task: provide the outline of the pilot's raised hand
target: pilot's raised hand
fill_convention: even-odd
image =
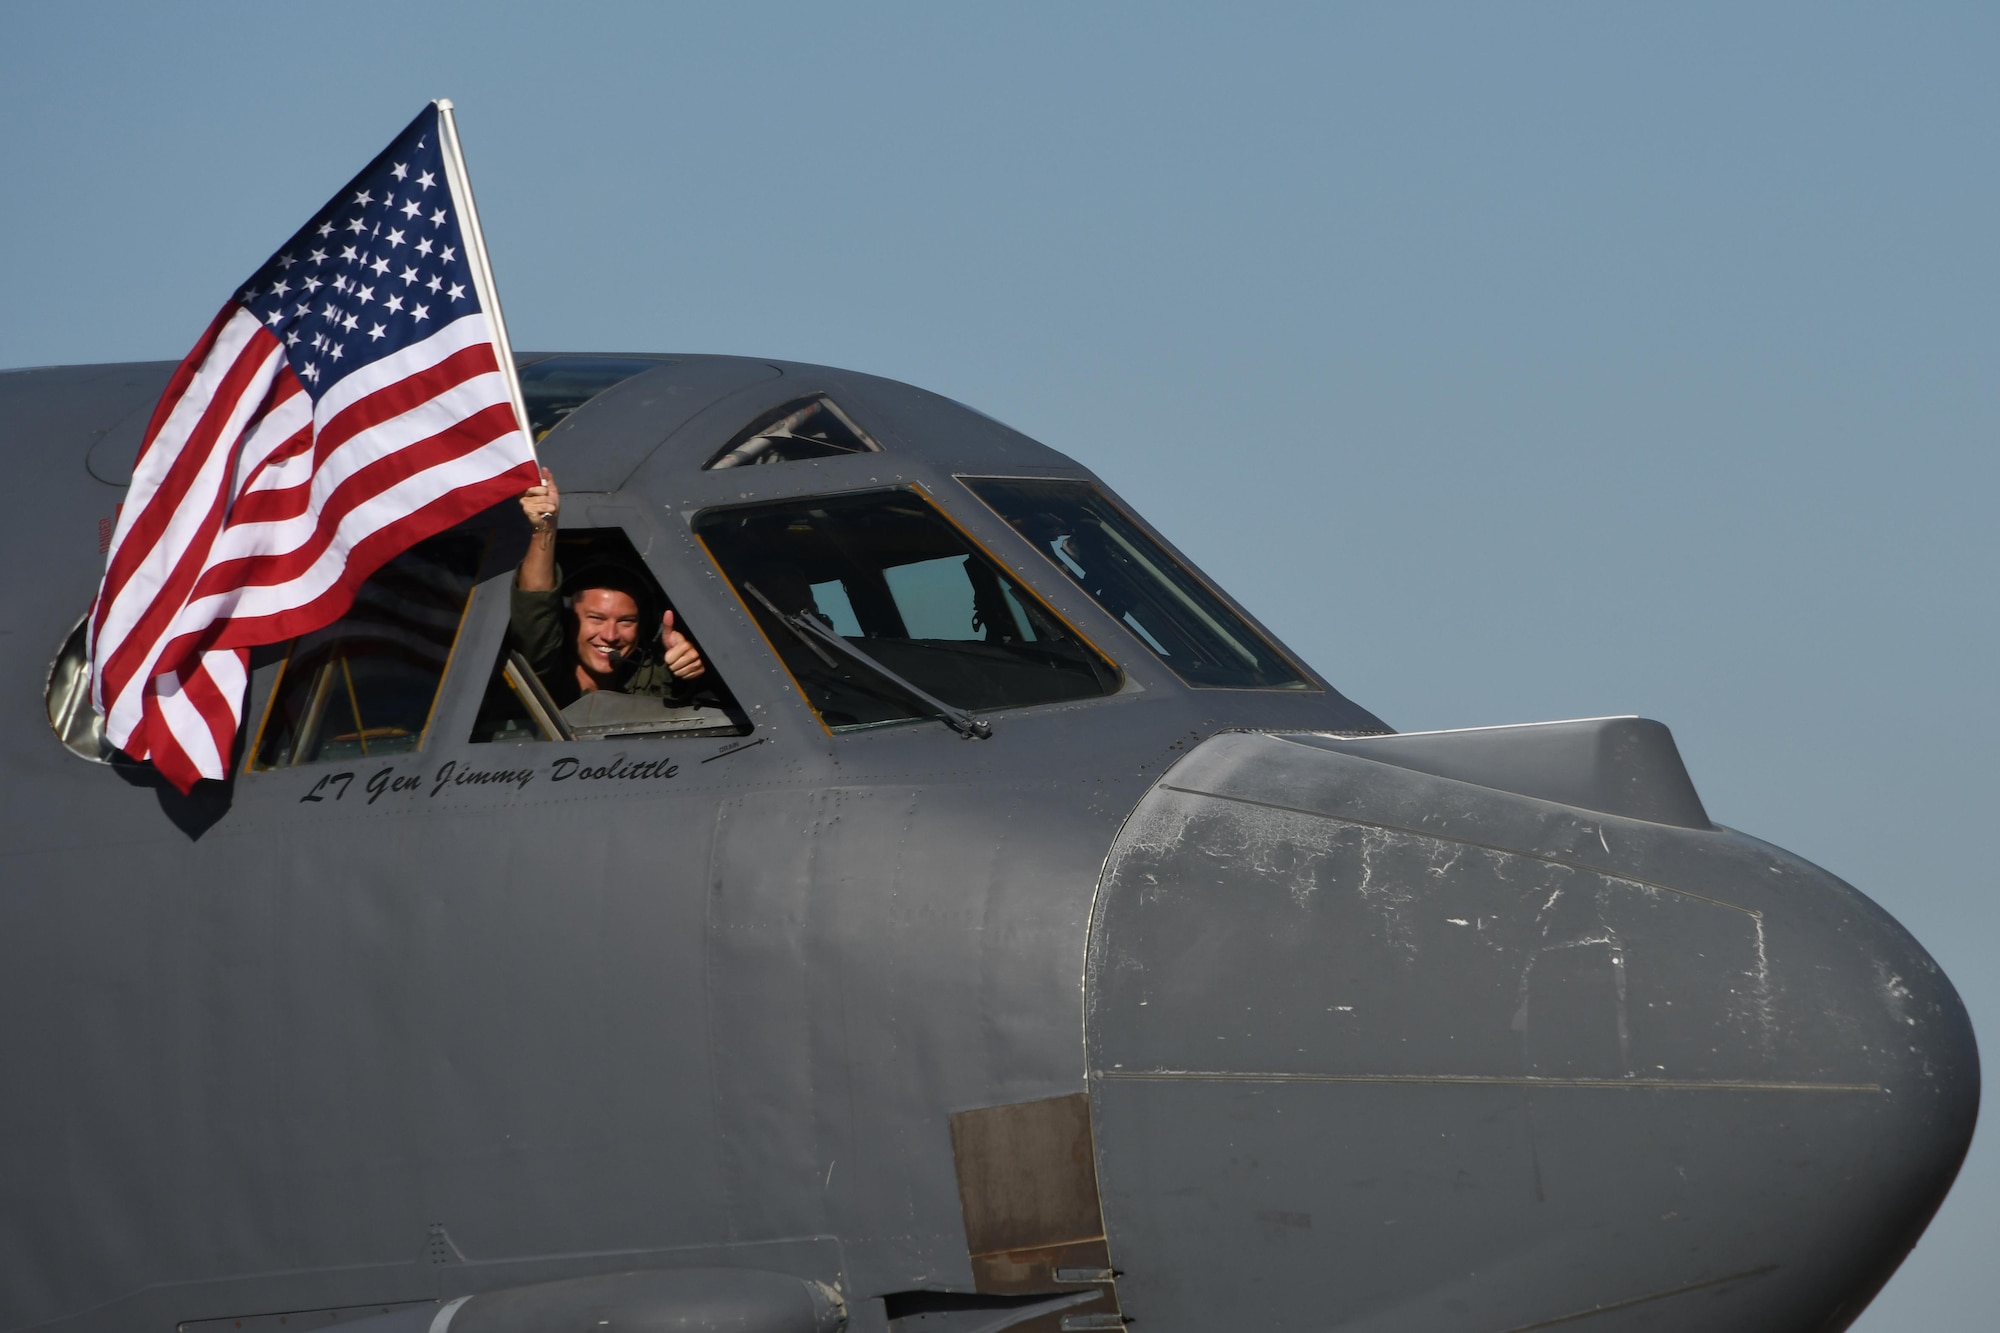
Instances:
[[[556,535],[560,496],[551,473],[545,468],[540,470],[541,484],[529,488],[520,496],[519,503],[533,531],[516,576],[517,586],[524,591],[547,592],[557,588]]]
[[[665,665],[677,679],[694,680],[705,674],[705,665],[699,651],[690,639],[675,626],[675,613],[668,609],[663,615],[662,638]]]
[[[521,496],[519,501],[525,516],[537,534],[553,531],[557,524],[560,507],[560,494],[551,474],[545,467],[540,472],[541,484],[528,488]]]

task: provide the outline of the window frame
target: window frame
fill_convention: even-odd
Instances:
[[[1142,690],[1122,661],[1061,611],[1014,563],[1004,559],[960,521],[928,485],[914,479],[829,490],[815,490],[729,503],[702,505],[685,514],[688,530],[743,617],[792,686],[802,706],[829,739],[897,727],[934,723],[935,718],[923,715],[851,724],[829,725],[736,584],[736,580],[710,546],[700,526],[708,515],[878,494],[912,494],[956,533],[971,553],[989,560],[1033,599],[1039,608],[1109,668],[1116,680],[1114,687],[1097,696],[972,710],[973,716],[988,717],[1098,704]]]
[[[665,724],[582,723],[567,717],[511,638],[511,597],[517,565],[509,564],[491,578],[497,627],[492,636],[493,667],[467,691],[476,700],[483,697],[493,681],[504,678],[543,735],[532,739],[479,739],[472,734],[481,709],[476,701],[458,729],[459,738],[474,746],[556,743],[644,742],[745,737],[757,732],[756,720],[738,698],[717,665],[706,635],[698,637],[713,681],[721,691],[722,701],[696,705],[728,719],[727,726],[717,721]],[[669,594],[667,581],[649,556],[661,534],[621,492],[578,492],[564,496],[566,507],[575,500],[582,517],[558,531],[557,567],[567,575],[590,569],[595,562],[624,567],[645,580],[657,605],[674,607],[677,617],[685,617],[688,605]],[[564,565],[565,555],[576,555],[576,543],[603,542],[606,534],[615,534],[623,549],[598,550],[594,557]],[[489,642],[484,629],[468,650],[477,661]],[[482,596],[484,581],[473,596]]]
[[[781,459],[778,463],[821,461],[831,458],[857,457],[886,452],[884,446],[825,390],[816,390],[800,396],[791,397],[752,418],[751,422],[733,435],[701,464],[699,472],[735,471],[742,465],[724,462],[751,442],[762,437],[772,428],[783,423],[790,416],[812,406],[822,407],[866,447],[859,451],[839,451],[807,459]],[[752,467],[769,465],[754,460],[747,465]]]
[[[951,474],[964,491],[1061,580],[1061,585],[1075,589],[1096,612],[1145,649],[1145,657],[1185,688],[1206,691],[1235,691],[1258,694],[1328,693],[1327,683],[1240,604],[1096,476],[1016,473],[963,472]],[[1273,656],[1297,673],[1301,685],[1220,685],[1191,682],[1135,630],[1121,621],[1069,572],[981,495],[972,483],[981,481],[1053,483],[1087,487],[1137,530],[1151,540],[1188,581],[1206,592],[1238,619]]]

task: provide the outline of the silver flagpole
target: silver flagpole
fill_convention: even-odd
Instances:
[[[450,99],[435,99],[434,104],[440,112],[441,146],[449,190],[459,211],[462,232],[468,248],[467,258],[482,308],[489,316],[498,359],[516,413],[519,427],[539,468],[539,460],[517,369],[499,301],[469,179],[456,129],[453,104]]]

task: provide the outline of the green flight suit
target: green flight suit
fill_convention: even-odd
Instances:
[[[525,591],[516,586],[511,589],[511,631],[515,645],[559,707],[566,707],[582,694],[575,672],[574,624],[564,610],[560,591]],[[674,707],[699,701],[706,690],[706,677],[688,681],[675,676],[650,648],[619,688],[624,694],[657,698]],[[642,642],[648,637],[647,627],[641,627]]]

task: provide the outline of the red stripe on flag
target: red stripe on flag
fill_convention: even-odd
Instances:
[[[178,736],[164,723],[164,719],[156,715],[152,719],[159,738],[145,755],[133,755],[147,759],[166,779],[185,794],[203,775]]]
[[[260,474],[309,448],[312,434],[312,405],[309,400],[299,405],[300,426],[294,433],[281,442],[259,444],[265,451],[261,458],[240,457],[237,470],[240,479],[231,483],[239,493],[249,490]],[[305,396],[305,389],[294,373],[277,376],[258,416],[258,425],[246,434],[246,447],[257,430],[284,409],[293,399]]]
[[[357,400],[320,426],[315,447],[315,474],[329,461],[338,446],[428,404],[474,378],[498,371],[490,346],[482,344],[460,351],[427,369]],[[312,475],[287,487],[246,492],[230,517],[230,523],[282,522],[305,514],[312,504]],[[290,451],[257,472],[259,476],[297,452]]]
[[[239,496],[230,510],[228,526],[281,522],[301,516],[308,510],[311,500],[310,475],[304,482],[280,489],[247,490]],[[257,475],[261,476],[311,449],[313,444],[312,430],[309,424],[294,434],[257,469]]]
[[[139,760],[150,760],[150,739],[151,725],[157,719],[149,708],[133,726],[124,743],[117,747],[125,754],[131,758]]]
[[[272,642],[303,634],[336,620],[349,609],[360,586],[376,571],[407,549],[495,505],[516,497],[525,489],[539,482],[539,469],[530,461],[484,483],[457,488],[362,539],[351,549],[343,575],[323,594],[309,603],[268,616],[231,619],[214,646],[225,647]]]
[[[150,555],[178,508],[188,504],[203,505],[200,521],[140,615],[106,654],[100,642],[99,672],[107,705],[122,694],[138,671],[153,676],[178,669],[181,663],[152,654],[161,636],[165,634],[200,576],[202,564],[227,511],[227,468],[218,472],[219,483],[206,495],[195,495],[192,484],[204,461],[217,450],[232,451],[240,441],[221,439],[222,432],[268,357],[279,352],[277,340],[259,327],[247,340],[175,461],[169,480],[150,496],[107,572],[105,587],[110,596],[101,598],[100,619],[142,566],[142,555]]]
[[[197,658],[197,667],[184,683],[182,691],[202,720],[215,743],[218,754],[224,766],[228,763],[236,729],[237,707],[222,691],[202,660]],[[239,660],[247,663],[247,652],[238,649]],[[203,776],[222,776],[218,774],[203,774]]]
[[[316,455],[322,465],[335,449],[363,432],[419,407],[450,389],[483,374],[497,373],[499,367],[490,344],[479,343],[459,350],[434,365],[358,398],[319,426]]]
[[[167,473],[135,512],[132,524],[119,540],[106,571],[105,587],[116,596],[153,548],[209,456],[219,434],[260,365],[278,346],[276,338],[261,329],[253,329],[205,404],[202,413],[184,440],[159,436],[204,365],[184,366],[175,378],[180,392],[171,404],[165,398],[159,403],[135,464],[135,473],[145,468],[155,448],[177,451]],[[204,340],[203,361],[213,352],[225,321],[220,315]]]
[[[143,436],[138,458],[143,459],[175,407],[187,392],[188,388],[213,348],[222,330],[240,308],[234,301],[224,304],[212,320],[193,348],[176,369],[154,410]]]
[[[291,551],[242,558],[220,563],[206,572],[188,600],[215,595],[236,588],[274,586],[300,577],[313,567],[337,538],[339,525],[352,511],[415,474],[448,464],[518,429],[511,404],[495,404],[427,438],[409,444],[361,467],[321,501],[312,537]]]

